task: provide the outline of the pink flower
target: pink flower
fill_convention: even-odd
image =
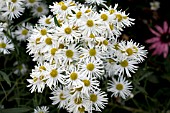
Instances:
[[[148,29],[155,35],[155,36],[151,38],[146,40],[146,43],[151,43],[151,47],[150,45],[149,49],[154,49],[153,53],[151,54],[154,55],[159,55],[163,54],[164,58],[166,58],[168,54],[169,48],[168,50],[170,43],[170,27],[169,29],[167,21],[164,21],[163,28],[157,25],[155,27],[157,31],[156,31],[151,28]]]

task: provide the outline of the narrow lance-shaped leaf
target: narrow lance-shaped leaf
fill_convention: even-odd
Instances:
[[[0,74],[7,83],[11,86],[11,82],[8,75],[4,72],[2,71],[0,71]]]
[[[56,26],[60,27],[60,25],[55,15],[54,19],[55,25],[58,25]]]

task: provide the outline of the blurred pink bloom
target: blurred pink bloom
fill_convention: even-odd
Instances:
[[[146,43],[151,43],[151,47],[150,45],[149,49],[155,49],[152,54],[153,55],[159,55],[163,54],[164,58],[166,58],[168,54],[169,48],[168,50],[170,43],[170,27],[169,29],[167,21],[164,21],[163,26],[163,28],[157,25],[155,27],[157,31],[156,31],[151,28],[148,29],[155,35],[155,36],[151,38],[146,40]]]

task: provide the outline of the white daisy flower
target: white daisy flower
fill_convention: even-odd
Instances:
[[[34,54],[38,52],[39,50],[40,52],[41,46],[40,48],[41,43],[40,45],[41,42],[40,41],[41,37],[35,36],[33,35],[27,39],[28,41],[27,48],[27,52],[29,52],[29,54]]]
[[[7,6],[2,9],[2,12],[5,12],[3,13],[2,14],[3,17],[8,17],[9,21],[10,20],[20,17],[24,11],[24,8],[20,6],[14,6],[13,4],[7,3]]]
[[[9,52],[12,51],[14,50],[14,46],[10,39],[8,39],[5,35],[4,37],[0,37],[0,53],[7,54],[11,53]]]
[[[154,2],[150,2],[150,9],[154,11],[158,10],[160,7],[160,2],[158,1],[152,1]]]
[[[50,10],[51,8],[51,13],[52,11],[55,16],[57,13],[58,18],[66,19],[66,16],[73,13],[72,12],[71,10],[77,7],[76,6],[76,5],[74,1],[70,0],[64,0],[66,1],[62,1],[58,3],[59,2],[52,3],[54,4],[49,6]]]
[[[94,60],[99,60],[103,58],[104,58],[104,56],[98,46],[94,45],[95,44],[88,43],[88,46],[82,47],[80,48],[81,54],[80,53],[81,60],[83,60],[87,58]]]
[[[78,46],[74,44],[70,44],[66,49],[62,49],[61,52],[61,53],[63,56],[63,64],[64,64],[67,65],[65,64],[70,64],[71,62],[76,61],[79,59],[79,46]]]
[[[89,94],[89,111],[95,110],[96,111],[101,111],[102,108],[103,110],[105,106],[108,102],[107,94],[106,93],[99,90],[98,90],[94,92]]]
[[[48,109],[50,108],[46,106],[40,106],[42,107],[37,106],[35,110],[34,108],[34,113],[49,113]]]
[[[119,76],[117,81],[116,79],[115,81],[115,78],[112,78],[112,80],[109,80],[108,86],[107,90],[113,93],[111,96],[119,97],[123,97],[121,98],[125,99],[131,95],[131,91],[129,90],[132,90],[131,82],[130,82],[123,77],[124,76]]]
[[[51,65],[45,68],[47,69],[46,72],[47,70],[47,75],[45,79],[46,79],[46,83],[49,88],[52,89],[53,86],[54,88],[58,86],[58,82],[62,84],[64,84],[64,78],[63,80],[64,76],[63,73],[62,75],[63,71],[61,68],[62,67],[60,67],[55,64],[56,65]]]
[[[48,8],[47,4],[42,3],[38,3],[38,4],[34,6],[31,10],[31,11],[33,15],[33,17],[41,17],[43,15],[47,15],[49,11]]]
[[[68,103],[68,101],[70,98],[69,90],[64,87],[65,88],[61,88],[57,87],[59,88],[54,89],[51,94],[54,96],[50,97],[50,98],[53,102],[52,101],[52,105],[54,105],[58,104],[58,108],[63,108],[67,107]]]
[[[20,27],[19,25],[17,29],[14,33],[14,34],[17,40],[20,41],[26,41],[29,36],[30,38],[31,33],[30,35],[30,29],[31,31],[32,27],[29,23],[22,23],[22,24]]]
[[[50,49],[49,50],[44,56],[44,58],[48,61],[49,61],[50,64],[54,63],[57,64],[57,63],[61,64],[63,59],[62,60],[63,57],[61,53],[61,49],[58,48],[54,46],[55,47],[53,47]]]
[[[39,50],[43,53],[48,52],[50,50],[54,47],[57,47],[57,43],[55,39],[57,37],[53,37],[49,35],[50,36],[45,37],[40,39],[41,43],[38,45],[41,49]],[[42,39],[42,40],[41,41],[41,39]]]
[[[27,79],[27,80],[29,83],[30,84],[26,87],[32,87],[30,88],[31,92],[32,93],[38,91],[38,93],[42,93],[45,87],[45,86],[46,83],[44,79],[46,75],[47,74],[43,71],[40,72],[39,70],[33,70],[31,74],[30,73],[31,79]]]
[[[34,28],[31,33],[32,33],[31,37],[37,37],[35,38],[39,37],[40,38],[40,42],[42,42],[46,39],[43,38],[51,37],[52,38],[52,35],[51,35],[53,32],[54,31],[50,28],[45,26],[39,25],[36,24]],[[49,39],[49,43],[53,43],[50,41],[51,39]]]
[[[84,61],[80,62],[79,61],[78,67],[79,65],[81,75],[84,76],[85,76],[89,78],[94,77],[101,78],[101,77],[104,73],[104,69],[103,62],[100,60],[91,60],[86,58]]]
[[[42,15],[38,21],[39,24],[45,26],[51,27],[54,26],[54,17],[53,19],[52,15],[49,15],[48,17],[44,15]]]
[[[66,109],[70,112],[77,113],[81,112],[80,113],[84,112],[88,110],[87,106],[88,106],[87,100],[82,97],[74,97],[70,98],[67,108]]]
[[[83,84],[81,80],[82,78],[82,76],[81,76],[79,71],[75,68],[73,68],[73,69],[66,72],[66,77],[65,75],[66,78],[65,83],[68,85],[66,87],[70,88],[71,86],[76,87],[82,86]]]
[[[128,27],[134,24],[133,21],[136,20],[128,17],[129,14],[125,14],[125,11],[122,12],[118,11],[118,13],[117,11],[115,15],[116,15],[115,21],[116,19],[117,23],[116,21],[118,29],[120,26],[120,28],[124,27],[125,29],[126,25]]]
[[[18,64],[17,60],[16,62],[14,62],[13,66],[16,67],[16,71],[15,69],[14,74],[18,75],[22,74],[20,75],[25,75],[27,71],[26,65],[22,63],[23,64]]]
[[[88,78],[86,77],[82,77],[83,86],[82,87],[82,93],[83,93],[87,95],[89,95],[90,92],[96,92],[94,91],[99,90],[98,86],[99,88],[99,81],[97,81],[95,77]]]
[[[119,43],[119,48],[122,52],[122,55],[126,55],[128,58],[136,60],[140,62],[141,62],[145,59],[143,58],[146,57],[147,51],[143,49],[145,48],[143,46],[139,46],[139,43],[136,43],[131,40],[130,41],[126,41],[126,42],[123,41]]]
[[[116,64],[115,67],[115,71],[116,69],[115,74],[118,74],[120,76],[125,74],[125,72],[127,76],[130,77],[131,77],[131,76],[130,72],[135,73],[136,69],[137,71],[138,66],[135,65],[139,63],[135,60],[132,60],[128,58],[121,58],[123,59],[118,59],[117,63],[118,62],[117,66]]]
[[[75,26],[71,25],[70,24],[70,23],[65,22],[61,27],[57,27],[55,31],[53,32],[55,32],[54,35],[59,36],[59,37],[58,41],[62,43],[70,43],[77,42],[75,43],[79,42],[79,39],[81,35],[79,31],[78,30],[74,30],[73,27]]]
[[[90,11],[92,12],[88,13],[88,16],[87,14],[83,16],[81,24],[78,29],[83,32],[81,33],[85,36],[90,36],[90,34],[95,34],[93,35],[98,36],[98,34],[102,33],[103,29],[102,25],[101,27],[102,20],[100,18],[98,13]]]

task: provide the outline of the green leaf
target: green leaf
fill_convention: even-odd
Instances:
[[[137,88],[138,90],[146,95],[147,95],[147,92],[144,90],[146,89],[140,86],[135,86],[136,90]]]
[[[2,71],[0,71],[0,76],[1,74],[3,78],[11,87],[11,82],[8,75],[4,72]]]
[[[2,109],[1,108],[0,113],[23,113],[27,112],[31,110],[30,108],[12,108],[8,109]]]
[[[56,26],[60,27],[60,25],[55,15],[54,19],[55,25],[58,25]]]
[[[168,80],[170,83],[170,75],[168,74],[164,74],[166,75],[161,76],[162,78]]]
[[[156,75],[152,75],[148,77],[148,81],[149,81],[156,84],[157,83],[159,83],[159,80]]]

